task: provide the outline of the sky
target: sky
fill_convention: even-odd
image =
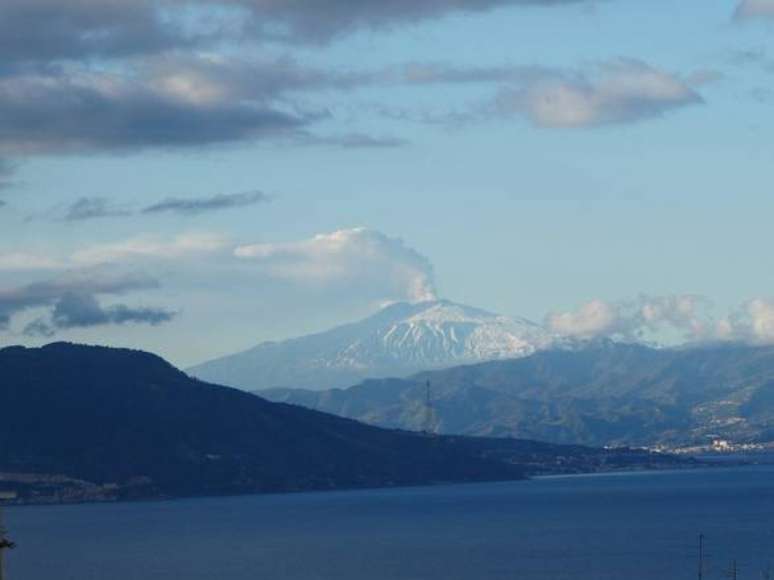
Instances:
[[[180,366],[358,319],[391,302],[445,298],[501,313],[528,317],[563,335],[690,342],[716,340],[774,343],[774,286],[771,172],[774,149],[774,0],[93,0],[4,0],[0,5],[0,337],[0,345],[39,345],[59,339],[156,351]]]

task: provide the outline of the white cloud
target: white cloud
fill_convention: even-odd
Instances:
[[[702,296],[690,295],[676,295],[657,297],[642,297],[637,305],[638,311],[636,320],[641,321],[646,328],[653,331],[657,331],[664,327],[668,327],[678,330],[688,337],[699,338],[706,335],[711,325],[711,320],[708,315],[709,301]]]
[[[235,256],[253,262],[267,277],[323,288],[355,288],[375,298],[389,299],[426,300],[435,298],[432,266],[427,258],[405,245],[402,240],[390,237],[380,232],[363,228],[353,228],[317,235],[310,239],[296,242],[256,244],[237,247],[234,252]]]
[[[755,298],[743,304],[728,316],[722,319],[716,324],[714,336],[718,339],[756,344],[774,344],[774,299]]]
[[[63,268],[64,264],[55,258],[45,255],[26,252],[0,252],[0,271],[21,271],[44,270],[54,270]]]
[[[72,262],[79,265],[89,265],[120,262],[129,260],[144,259],[174,259],[205,254],[213,254],[225,249],[227,245],[226,239],[220,235],[212,234],[184,234],[171,239],[166,239],[155,236],[143,236],[115,243],[92,246],[76,252],[71,257]]]
[[[55,307],[64,295],[78,290],[85,299],[61,304],[81,307],[94,320],[167,320],[160,309],[115,311],[90,309],[97,294],[118,294],[124,287],[133,291],[153,287],[143,277],[135,284],[132,272],[149,272],[153,277],[189,282],[192,278],[208,283],[223,276],[236,281],[254,297],[269,304],[303,302],[300,306],[313,311],[341,305],[430,300],[436,298],[433,266],[428,259],[401,240],[368,228],[352,228],[321,234],[299,241],[234,245],[224,236],[211,233],[190,233],[172,237],[146,235],[66,252],[39,253],[23,249],[0,251],[0,272],[9,272],[15,286],[0,290],[0,301],[7,301],[5,312],[0,312],[0,326],[7,326],[13,314],[35,307]],[[635,341],[679,337],[688,342],[729,341],[756,344],[774,344],[774,299],[753,298],[724,316],[712,317],[709,300],[696,294],[642,296],[629,300],[613,301],[594,299],[573,310],[548,313],[544,322],[546,328],[557,335],[586,339],[606,337]]]
[[[225,237],[217,234],[207,233],[190,233],[171,238],[146,235],[115,242],[88,246],[70,253],[52,251],[0,250],[0,272],[49,271],[70,270],[76,272],[85,268],[103,265],[120,265],[132,262],[147,262],[155,260],[171,260],[210,255],[228,251],[229,245]]]
[[[583,305],[577,310],[572,312],[552,313],[547,317],[546,324],[551,331],[563,335],[584,338],[590,338],[614,334],[616,330],[620,315],[616,306],[601,300],[593,300]]]
[[[583,305],[575,311],[552,313],[546,317],[546,326],[557,334],[579,338],[618,337],[631,340],[639,339],[649,332],[655,333],[665,330],[679,331],[686,339],[693,340],[707,338],[713,323],[706,313],[708,301],[702,297],[695,295],[672,295],[656,297],[642,296],[632,301],[610,302],[602,300],[593,300]]]
[[[531,77],[525,82],[502,91],[495,106],[500,113],[523,114],[537,126],[575,128],[632,122],[660,116],[671,110],[702,102],[702,98],[686,81],[675,75],[655,68],[641,61],[621,59],[597,67],[591,74],[556,72]]]
[[[313,290],[334,291],[352,298],[368,301],[425,300],[435,298],[433,269],[428,259],[405,244],[401,240],[364,227],[317,235],[310,239],[284,243],[269,243],[235,246],[222,235],[210,233],[188,233],[171,238],[154,235],[144,235],[114,242],[92,245],[67,253],[37,254],[11,251],[0,254],[0,271],[28,270],[79,271],[97,266],[141,268],[157,270],[162,263],[174,262],[178,273],[186,271],[204,273],[209,268],[239,268],[233,273],[268,291],[272,280],[287,289],[289,285],[302,292]]]
[[[581,338],[595,338],[599,337],[618,338],[637,341],[653,333],[665,331],[677,331],[687,342],[704,342],[725,341],[752,344],[774,344],[774,299],[754,298],[732,309],[730,313],[718,318],[711,316],[708,299],[695,295],[673,295],[657,297],[642,297],[631,301],[609,302],[601,300],[590,301],[574,311],[553,313],[546,316],[546,326],[552,331],[560,335]]]

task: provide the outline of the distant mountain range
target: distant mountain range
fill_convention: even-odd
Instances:
[[[150,497],[349,488],[450,482],[521,479],[528,473],[592,471],[617,467],[680,463],[676,458],[624,450],[617,451],[561,446],[524,441],[450,437],[429,437],[416,433],[386,430],[295,406],[273,403],[239,390],[207,384],[191,378],[158,357],[145,352],[57,343],[37,349],[14,347],[0,349],[0,492],[15,494],[24,501],[74,501]]]
[[[707,443],[711,438],[726,438],[737,442],[774,441],[774,347],[719,345],[688,349],[656,349],[638,345],[599,341],[580,347],[540,351],[521,359],[490,362],[419,374],[407,379],[369,380],[350,388],[320,392],[280,389],[259,392],[271,400],[293,403],[385,427],[415,429],[427,423],[426,380],[432,384],[433,420],[441,433],[537,439],[545,441],[594,445],[679,445]]]
[[[421,371],[491,360],[523,357],[551,344],[554,339],[541,326],[524,319],[506,317],[447,301],[429,301],[417,303],[399,303],[388,306],[369,318],[321,333],[280,342],[268,342],[241,353],[214,360],[188,369],[189,373],[203,380],[249,390],[273,388],[296,388],[317,389],[348,387],[368,378],[405,377]]]

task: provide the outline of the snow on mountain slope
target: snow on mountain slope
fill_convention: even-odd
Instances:
[[[447,301],[428,301],[416,303],[399,303],[388,306],[362,321],[335,328],[329,331],[276,343],[264,343],[250,350],[204,363],[190,369],[189,373],[203,380],[250,390],[290,387],[316,389],[351,386],[367,378],[402,377],[421,371],[490,360],[526,356],[552,343],[551,336],[540,326],[525,319],[505,317]]]

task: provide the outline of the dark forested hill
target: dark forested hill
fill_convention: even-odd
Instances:
[[[274,390],[260,393],[273,400],[290,402],[387,427],[415,428],[425,420],[425,381],[431,381],[437,425],[442,433],[530,438],[555,442],[594,445],[700,444],[716,436],[741,442],[774,440],[774,347],[719,345],[688,349],[654,349],[639,345],[599,342],[583,348],[545,351],[517,360],[497,361],[420,374],[409,379],[371,380],[351,388],[325,391]]]
[[[38,349],[12,347],[0,350],[0,473],[28,474],[16,480],[36,485],[70,485],[75,498],[88,488],[92,497],[100,494],[145,496],[272,491],[411,484],[426,482],[517,479],[523,476],[523,469],[510,463],[482,458],[480,452],[445,438],[433,440],[414,434],[378,429],[349,420],[288,405],[271,403],[242,391],[203,383],[188,377],[158,357],[143,352],[57,343]]]

